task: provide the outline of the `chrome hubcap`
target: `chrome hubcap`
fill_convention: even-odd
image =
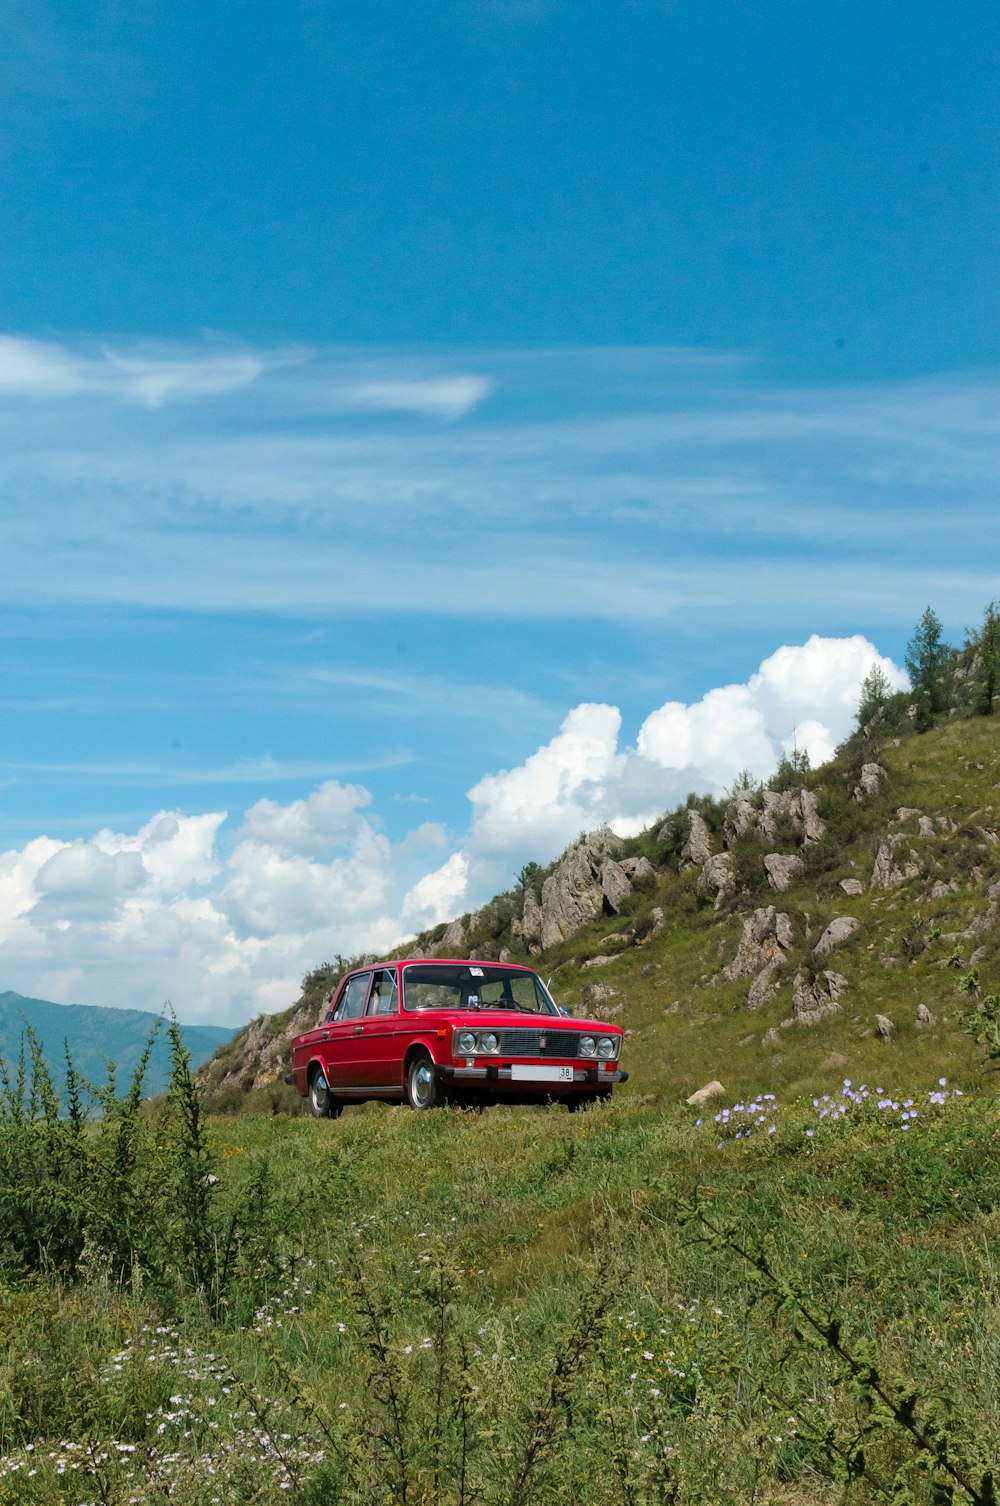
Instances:
[[[412,1076],[413,1094],[414,1098],[420,1106],[425,1106],[429,1102],[433,1085],[433,1075],[429,1065],[423,1061]]]

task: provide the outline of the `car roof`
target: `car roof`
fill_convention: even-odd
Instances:
[[[366,962],[351,969],[344,976],[366,971],[406,966],[425,963],[431,965],[473,966],[491,968],[501,968],[534,972],[530,965],[516,962],[500,962],[495,960],[471,958],[449,958],[448,957],[420,957]]]

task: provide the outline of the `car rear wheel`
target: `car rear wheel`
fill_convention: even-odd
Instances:
[[[336,1118],[341,1114],[343,1106],[331,1092],[322,1068],[317,1066],[311,1072],[309,1082],[309,1103],[312,1114],[320,1118]]]
[[[434,1064],[429,1055],[423,1051],[412,1057],[407,1068],[406,1087],[407,1099],[411,1108],[418,1111],[424,1111],[440,1106],[443,1101],[443,1094],[438,1082]]]

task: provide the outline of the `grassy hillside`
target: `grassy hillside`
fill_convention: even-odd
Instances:
[[[626,1091],[654,1104],[675,1103],[712,1078],[722,1080],[731,1100],[765,1089],[812,1095],[847,1077],[899,1073],[981,1080],[980,1055],[964,1027],[971,1012],[1000,990],[1000,936],[990,890],[1000,879],[1000,718],[959,716],[919,735],[905,718],[854,738],[834,761],[811,774],[784,770],[772,784],[800,784],[814,793],[826,833],[810,844],[789,826],[769,839],[744,835],[731,848],[736,890],[716,907],[712,893],[699,893],[700,867],[681,867],[681,849],[692,809],[701,812],[721,850],[726,803],[699,798],[625,845],[627,854],[647,856],[656,868],[654,880],[627,897],[619,916],[600,919],[541,954],[527,952],[515,933],[524,894],[504,894],[464,921],[465,952],[530,961],[548,979],[559,1002],[573,1011],[606,1013],[629,1032],[623,1060],[633,1077]],[[328,965],[308,976],[302,998],[282,1016],[261,1018],[227,1045],[201,1076],[219,1107],[295,1105],[280,1082],[287,1036],[313,1022],[336,969]],[[750,976],[729,976],[747,919],[771,905],[788,919],[791,940],[785,965],[774,975],[775,994],[756,1009],[747,1008]],[[793,1017],[795,988],[829,968],[846,982],[836,1013],[812,1025],[782,1025]],[[910,876],[886,890],[870,883],[879,852],[888,838]],[[775,850],[802,860],[786,892],[771,889],[763,859]],[[814,950],[827,924],[846,916],[858,923],[852,935],[823,959]],[[862,768],[875,761],[885,772],[875,792],[856,799]],[[442,943],[445,926],[417,938],[416,946],[429,953]],[[664,928],[649,940],[650,915],[662,909]],[[888,1044],[878,1033],[878,1015],[892,1022]],[[863,893],[847,895],[841,881],[860,881]],[[759,806],[766,791],[750,789],[743,796]],[[922,1004],[934,1023],[917,1023]]]
[[[706,1506],[862,1506],[879,1501],[994,1503],[989,1473],[1000,1454],[1000,1332],[995,1251],[1000,1228],[1000,1126],[995,1099],[890,1077],[881,1100],[859,1083],[815,1107],[770,1099],[720,1121],[626,1097],[580,1117],[545,1109],[421,1115],[377,1105],[330,1124],[298,1116],[220,1118],[205,1126],[185,1115],[183,1090],[155,1121],[107,1121],[82,1141],[0,1121],[0,1342],[0,1503],[296,1503],[354,1506]],[[30,1231],[18,1223],[17,1172],[36,1215]],[[124,1142],[130,1148],[114,1180],[101,1173]],[[55,1155],[62,1165],[58,1197],[44,1166]]]

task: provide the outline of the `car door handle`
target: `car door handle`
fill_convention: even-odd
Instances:
[[[328,1040],[329,1036],[329,1031],[324,1031],[321,1035],[321,1040]]]
[[[363,1026],[358,1024],[355,1028],[354,1033],[356,1036],[363,1033]]]

